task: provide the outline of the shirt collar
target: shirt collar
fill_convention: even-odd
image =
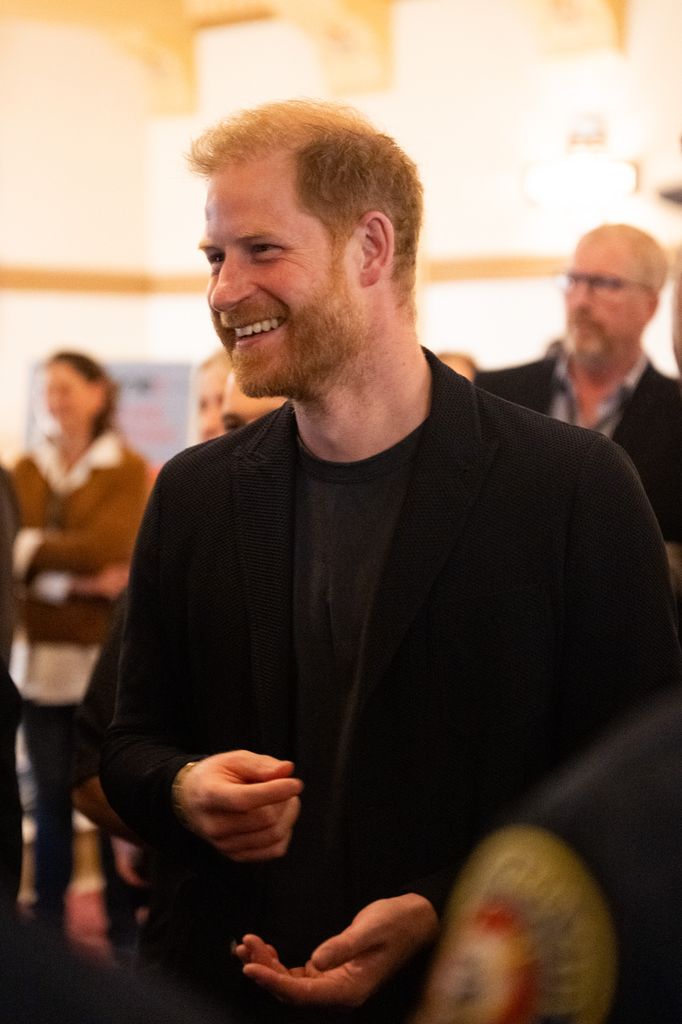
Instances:
[[[612,394],[618,393],[623,400],[634,392],[642,376],[650,363],[645,353],[642,353],[638,360],[623,378]],[[573,392],[573,386],[569,371],[567,354],[561,354],[556,360],[553,372],[553,382],[555,386],[567,391]]]
[[[53,491],[59,494],[69,494],[85,484],[94,470],[115,467],[122,462],[123,447],[120,437],[113,431],[107,431],[97,437],[77,462],[66,471],[59,457],[58,449],[53,441],[47,440],[36,449],[33,456],[35,463]]]

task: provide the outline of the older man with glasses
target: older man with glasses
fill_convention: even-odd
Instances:
[[[598,431],[622,445],[636,466],[667,543],[682,542],[682,398],[677,382],[662,375],[649,362],[642,345],[643,332],[656,311],[668,268],[665,252],[651,236],[628,224],[605,224],[580,238],[569,269],[558,279],[565,296],[566,332],[562,350],[552,357],[521,366],[478,374],[475,383],[485,390],[558,419]]]

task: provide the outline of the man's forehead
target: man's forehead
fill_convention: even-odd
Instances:
[[[255,153],[251,156],[235,160],[227,160],[217,168],[208,178],[207,193],[209,198],[218,193],[227,195],[231,191],[246,192],[272,188],[272,183],[276,180],[279,190],[295,189],[296,165],[293,155],[288,150],[278,150],[270,153],[263,150]]]
[[[304,212],[298,195],[295,163],[290,153],[283,151],[270,156],[262,155],[249,159],[224,164],[208,178],[205,211],[206,222],[210,222],[222,216],[247,214],[250,221],[256,211],[261,211],[263,226],[272,218],[296,211]]]
[[[632,247],[625,238],[614,236],[608,237],[587,239],[578,243],[574,256],[574,266],[579,266],[606,273],[617,274],[627,268],[635,267],[638,263],[637,256]]]

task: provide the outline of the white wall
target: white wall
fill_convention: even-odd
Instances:
[[[2,140],[2,162],[0,166],[0,259],[15,264],[133,269],[145,266],[144,185],[147,106],[144,74],[138,64],[96,31],[57,25],[44,26],[29,21],[1,20],[0,25],[0,125]]]
[[[145,210],[145,151],[148,116],[144,75],[138,64],[95,31],[57,25],[44,26],[30,21],[0,20],[0,262],[10,266],[140,271],[146,263]],[[64,345],[83,349],[104,358],[112,354],[138,356],[145,348],[147,331],[144,299],[127,296],[16,290],[0,292],[0,457],[9,458],[23,443],[30,364]]]

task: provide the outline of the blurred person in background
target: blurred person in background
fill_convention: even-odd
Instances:
[[[19,522],[18,506],[11,479],[6,470],[0,467],[0,656],[8,666],[14,627],[14,598],[12,584],[12,549]]]
[[[115,429],[117,387],[97,361],[79,352],[60,351],[44,363],[45,402],[55,427],[55,433],[17,463],[14,473],[21,525],[14,544],[14,576],[20,583],[20,615],[27,642],[26,670],[20,688],[24,699],[23,726],[36,788],[35,915],[59,928],[63,926],[64,898],[72,873],[72,816],[70,782],[74,712],[82,698],[101,645],[108,632],[113,599],[126,583],[127,569],[148,491],[147,465],[142,457],[127,447]]]
[[[643,349],[643,334],[658,309],[660,292],[668,275],[668,257],[654,237],[628,224],[603,224],[579,239],[570,266],[558,279],[565,297],[566,334],[561,346],[554,344],[551,356],[529,364],[476,374],[476,386],[507,400],[562,420],[595,430],[614,440],[627,452],[636,468],[667,543],[682,543],[682,396],[676,382],[657,371]]]
[[[197,429],[199,441],[207,441],[223,434],[222,417],[222,411],[225,382],[231,366],[231,361],[225,349],[221,348],[201,363],[197,369],[196,387],[197,393]]]
[[[236,380],[234,372],[230,371],[225,384],[221,409],[221,417],[223,432],[227,434],[258,419],[281,406],[285,400],[282,396],[275,397],[265,396],[256,398],[246,395],[239,386]]]

